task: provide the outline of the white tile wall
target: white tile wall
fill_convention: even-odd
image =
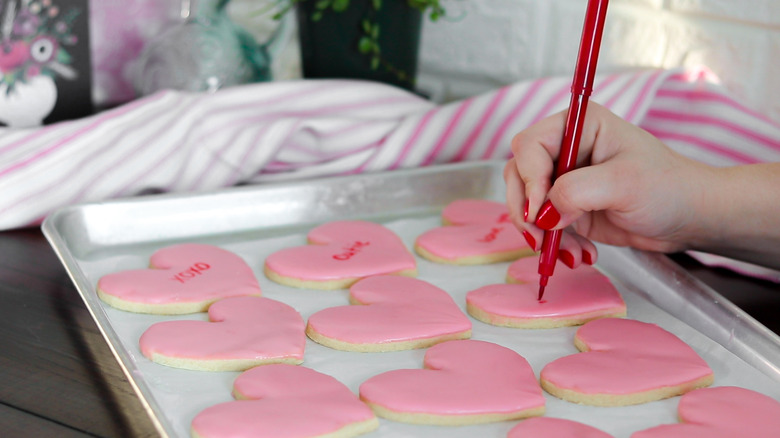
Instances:
[[[607,72],[646,67],[706,66],[715,72],[730,91],[746,104],[780,121],[780,0],[611,0],[609,8],[598,72]],[[447,8],[460,19],[435,23],[425,22],[421,52],[419,82],[422,89],[441,101],[457,99],[523,79],[553,75],[570,75],[573,70],[587,0],[444,0]]]
[[[602,73],[640,68],[709,67],[736,97],[749,106],[780,122],[780,0],[610,0],[598,71]],[[448,11],[448,17],[435,23],[424,20],[418,80],[419,88],[440,102],[464,98],[521,80],[554,75],[571,75],[574,67],[587,0],[441,0]],[[294,77],[300,71],[293,39],[289,48],[276,63],[275,76],[281,78]],[[258,7],[257,0],[232,0],[232,6],[242,11],[234,15],[240,21],[248,16],[247,11]]]

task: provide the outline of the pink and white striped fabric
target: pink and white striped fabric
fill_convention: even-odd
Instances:
[[[530,80],[461,101],[439,106],[406,91],[375,83],[335,80],[274,82],[236,87],[209,94],[165,91],[95,116],[34,129],[0,131],[0,230],[35,225],[56,208],[70,204],[129,196],[150,191],[189,192],[249,183],[415,167],[466,160],[505,159],[510,153],[510,141],[516,132],[568,105],[570,77]],[[650,131],[686,155],[718,166],[780,160],[780,125],[732,100],[705,70],[658,70],[598,76],[592,98],[626,119]]]

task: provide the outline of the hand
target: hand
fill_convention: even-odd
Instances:
[[[560,248],[572,268],[583,261],[596,262],[596,250],[591,241],[655,251],[671,252],[685,249],[697,233],[695,210],[701,185],[712,178],[705,174],[713,172],[712,168],[678,154],[647,132],[623,120],[596,103],[590,103],[586,115],[578,156],[577,168],[559,177],[551,188],[550,183],[562,141],[566,113],[562,112],[549,117],[516,135],[512,143],[513,158],[508,161],[504,173],[507,189],[507,204],[513,221],[535,245],[535,249],[540,249],[543,231],[538,225],[559,230],[570,225],[577,234],[565,233]],[[547,199],[552,206],[551,211],[539,211]],[[555,221],[555,211],[560,214],[560,219]]]

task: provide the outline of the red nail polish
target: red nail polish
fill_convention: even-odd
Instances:
[[[573,269],[574,262],[574,258],[571,252],[570,252],[566,250],[559,250],[559,259],[568,267]]]
[[[534,238],[529,232],[524,230],[522,233],[523,236],[526,240],[528,244],[531,248],[535,250],[536,248],[536,242]]]
[[[526,200],[526,202],[524,208],[524,222],[526,222],[528,221],[529,211],[529,206],[530,200]]]
[[[589,265],[593,265],[594,263],[591,253],[587,251],[583,250],[582,253],[582,261],[587,264]]]
[[[537,216],[536,223],[537,226],[545,230],[550,230],[557,225],[560,220],[560,214],[548,199],[542,206]]]

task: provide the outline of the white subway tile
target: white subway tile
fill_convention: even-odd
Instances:
[[[728,21],[744,21],[774,25],[780,25],[780,3],[776,0],[744,0],[740,1],[730,0],[668,0],[668,9],[674,12],[693,14],[709,15],[721,18]]]

